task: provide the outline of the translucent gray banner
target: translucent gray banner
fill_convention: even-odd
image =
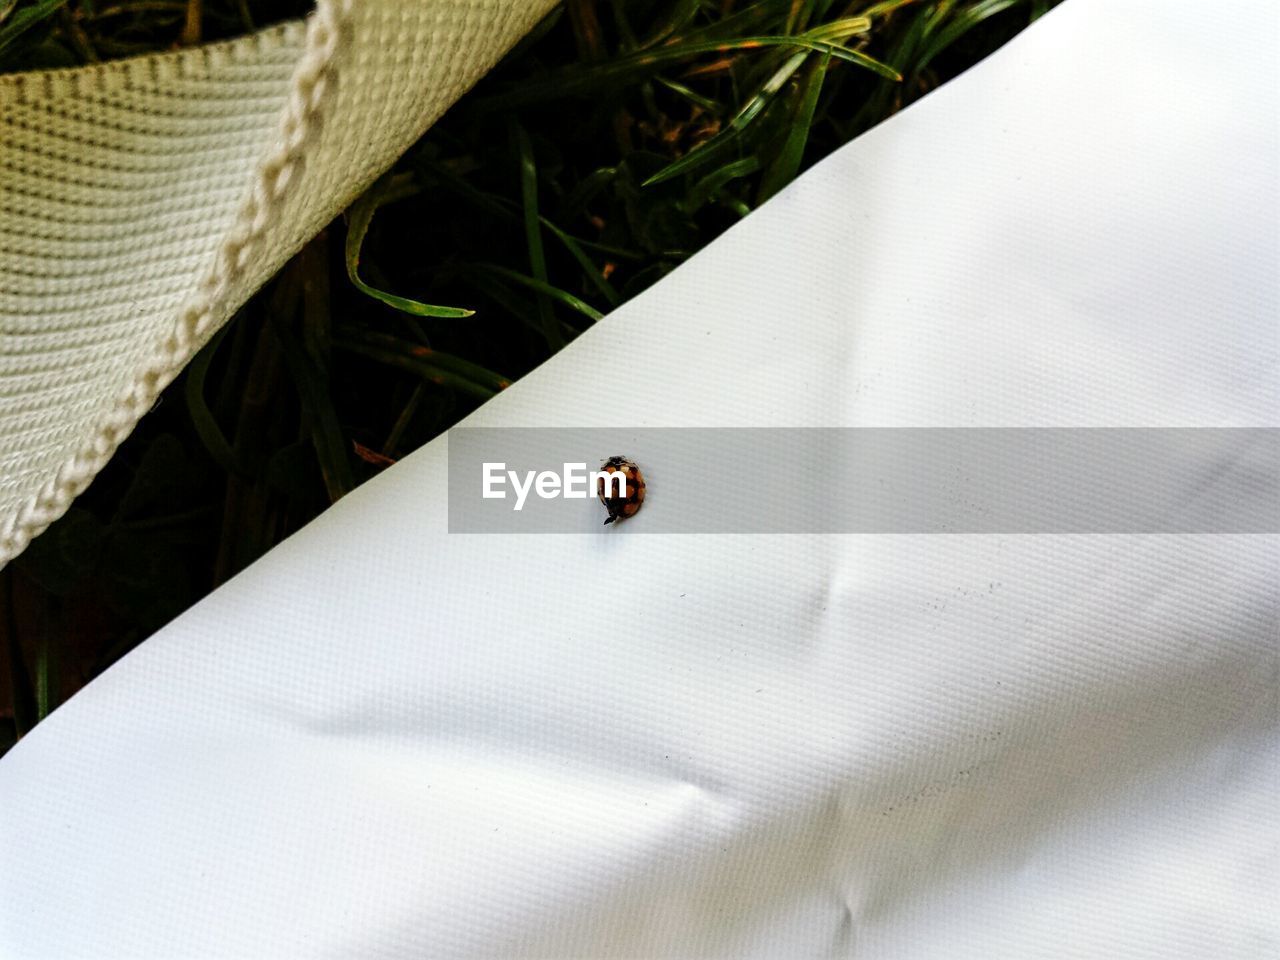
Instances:
[[[449,433],[449,531],[457,533],[597,533],[603,535],[655,533],[1280,533],[1280,428],[1114,428],[604,429],[548,428],[496,429],[457,428]],[[587,477],[615,454],[634,460],[646,480],[645,501],[636,516],[605,527],[606,512]]]

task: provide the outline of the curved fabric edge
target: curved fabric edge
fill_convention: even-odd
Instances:
[[[293,73],[278,130],[279,141],[258,165],[252,186],[226,236],[219,245],[214,263],[204,274],[168,334],[155,343],[150,358],[131,374],[128,384],[94,428],[57,470],[0,525],[0,567],[21,553],[30,542],[68,509],[72,501],[84,491],[155,400],[214,331],[215,308],[233,276],[244,268],[263,229],[287,189],[311,129],[324,102],[326,83],[342,32],[342,22],[350,6],[348,1],[319,0],[316,10],[308,21],[302,54]],[[72,72],[49,78],[48,83],[78,85],[80,74]],[[180,68],[180,60],[168,62]]]
[[[0,567],[4,566],[71,506],[182,368],[234,311],[320,228],[343,209],[501,56],[551,5],[547,0],[525,5],[502,0],[473,3],[416,4],[411,8],[391,0],[354,4],[349,0],[320,0],[306,24],[305,38],[280,108],[271,143],[262,152],[232,222],[205,256],[198,280],[157,337],[149,331],[125,335],[126,346],[137,352],[143,337],[148,343],[111,393],[115,398],[95,417],[87,435],[61,439],[59,460],[22,483],[18,498],[0,496]],[[371,89],[398,114],[364,110],[361,95]],[[79,87],[81,72],[64,71],[40,82]],[[181,70],[182,59],[169,55],[147,59],[154,69]],[[0,494],[14,485],[8,465],[0,464]],[[203,48],[196,58],[228,56],[227,46]],[[46,386],[51,376],[74,380],[65,370],[36,370]],[[18,452],[38,457],[45,432]],[[320,122],[323,114],[357,118],[353,125]],[[388,43],[407,53],[402,57],[387,57]],[[247,38],[237,48],[242,51],[256,42]],[[0,396],[13,393],[0,381]],[[345,128],[341,142],[333,132]]]

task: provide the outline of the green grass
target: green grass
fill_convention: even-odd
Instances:
[[[290,262],[196,358],[72,510],[0,576],[4,655],[0,663],[0,750],[134,645],[356,486],[437,435],[576,337],[604,314],[654,283],[821,158],[992,51],[1053,4],[1031,0],[836,2],[829,0],[570,1],[553,13],[355,204]],[[302,0],[170,2],[0,0],[0,71],[74,64],[224,37],[304,12]]]

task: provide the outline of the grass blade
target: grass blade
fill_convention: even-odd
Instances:
[[[691,22],[697,15],[700,5],[700,0],[672,0],[668,14],[653,27],[646,38],[639,43],[641,48],[653,47],[676,34]]]
[[[572,294],[535,277],[531,277],[495,264],[477,263],[468,268],[479,273],[501,277],[531,289],[541,296],[555,299],[594,321],[603,318],[602,313]]]
[[[427,388],[425,383],[418,383],[414,388],[408,401],[398,416],[382,447],[383,456],[394,457],[396,451],[405,432],[412,421],[420,405]]]
[[[642,185],[646,187],[667,181],[708,162],[733,140],[741,134],[755,118],[759,116],[776,95],[778,91],[794,73],[808,56],[807,51],[791,56],[737,113],[722,132],[644,181]]]
[[[510,379],[480,365],[449,353],[436,350],[428,346],[412,343],[394,335],[370,330],[354,330],[347,334],[348,338],[402,353],[417,360],[466,377],[476,384],[495,392],[502,390],[511,385]]]
[[[782,47],[793,47],[830,54],[834,57],[871,70],[891,80],[900,81],[902,76],[891,67],[862,52],[805,36],[760,36],[731,40],[673,44],[621,57],[603,65],[557,72],[541,80],[530,81],[485,101],[488,108],[507,108],[543,100],[576,95],[598,96],[602,87],[635,79],[639,75],[656,72],[666,64],[711,54],[721,54]]]
[[[316,368],[298,341],[277,322],[270,327],[280,343],[282,357],[296,386],[315,451],[320,464],[323,480],[331,501],[335,502],[356,486],[348,455],[348,449],[331,397],[327,381]]]
[[[706,25],[686,33],[680,38],[684,42],[699,42],[766,32],[770,22],[775,24],[788,15],[794,0],[758,0],[735,13],[731,13]]]
[[[205,398],[205,385],[209,367],[229,327],[224,325],[190,363],[184,385],[184,396],[193,427],[205,448],[219,466],[229,473],[246,478],[250,475],[223,432]]]
[[[685,199],[681,201],[682,207],[688,211],[695,210],[717,195],[720,189],[733,180],[756,172],[760,167],[759,158],[752,156],[728,163],[705,177],[690,189]]]
[[[916,72],[926,69],[934,58],[970,30],[989,18],[1018,4],[1022,0],[985,0],[970,7],[958,11],[931,37],[915,67]]]
[[[862,15],[871,18],[884,16],[906,6],[920,1],[918,0],[883,0],[863,10]]]
[[[392,198],[391,178],[384,177],[354,203],[348,212],[348,228],[345,247],[345,258],[347,274],[353,285],[367,295],[405,313],[415,316],[442,318],[464,318],[474,315],[471,309],[431,305],[392,294],[374,287],[364,282],[359,275],[360,252],[374,214],[379,207]]]
[[[36,668],[36,716],[37,722],[43,721],[57,705],[56,700],[56,684],[57,668],[56,664],[57,648],[47,633],[42,633],[38,644]]]
[[[635,252],[616,248],[569,234],[544,215],[539,215],[540,224],[556,236],[579,264],[588,278],[612,306],[620,302],[619,296],[585,252],[586,248],[595,250],[612,257],[626,259],[639,259],[643,256]],[[462,199],[488,214],[514,220],[519,214],[521,209],[509,199],[478,189],[442,165],[428,163],[423,165],[431,174],[438,177],[442,185],[452,190]],[[599,171],[593,176],[602,182],[607,182],[607,175],[614,175],[615,171]]]
[[[510,383],[506,379],[485,370],[484,381],[470,372],[475,367],[463,360],[391,337],[365,334],[354,336],[342,333],[335,335],[334,345],[339,348],[415,374],[432,383],[451,387],[481,400],[489,399]]]
[[[836,42],[843,41],[855,36],[868,34],[872,27],[872,18],[863,14],[862,16],[844,18],[827,23],[808,31],[803,35],[814,40],[828,42]]]
[[[603,273],[587,255],[578,241],[543,216],[541,223],[557,237],[580,266],[584,275],[601,294],[611,307],[617,307],[621,302],[621,297],[605,277]]]
[[[18,37],[27,30],[56,13],[69,0],[38,0],[34,3],[16,10],[0,23],[0,54]]]
[[[801,85],[798,105],[793,116],[786,139],[778,155],[763,173],[757,203],[762,203],[778,192],[793,180],[799,171],[825,76],[831,58],[824,55],[823,59],[812,64]]]
[[[711,98],[703,96],[685,85],[663,77],[656,77],[656,82],[711,114],[716,115],[720,113],[723,106]]]
[[[533,278],[542,286],[550,288],[542,240],[537,201],[537,170],[531,142],[524,128],[514,121],[512,127],[520,163],[522,207],[525,232]],[[547,292],[535,285],[537,292],[537,307],[544,336],[553,352],[559,349],[565,344]]]
[[[16,611],[15,571],[11,568],[0,573],[3,578],[6,593],[4,606],[6,617],[4,635],[8,664],[10,703],[14,720],[16,735],[20,740],[37,722],[38,709],[30,676],[21,647]]]

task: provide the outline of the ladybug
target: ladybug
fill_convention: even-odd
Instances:
[[[619,520],[629,518],[639,511],[645,497],[645,482],[642,474],[634,462],[622,456],[614,456],[603,462],[602,471],[606,473],[621,472],[625,478],[625,496],[618,496],[616,481],[609,484],[609,495],[606,495],[605,477],[597,478],[597,495],[608,511],[608,516],[604,523],[609,524]]]

